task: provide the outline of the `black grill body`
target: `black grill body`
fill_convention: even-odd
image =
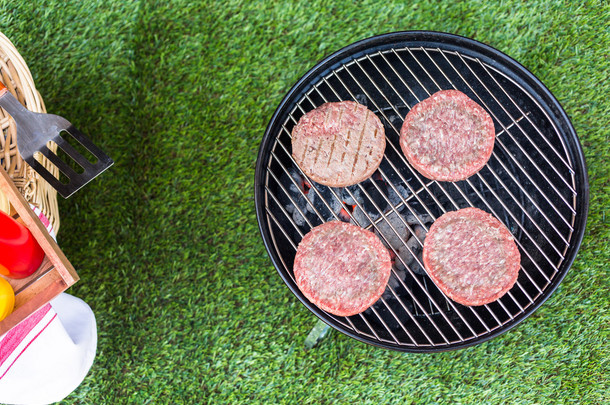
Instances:
[[[480,343],[509,330],[535,311],[555,290],[571,266],[581,243],[586,223],[589,193],[584,156],[577,136],[565,112],[547,88],[525,68],[498,50],[468,38],[437,32],[412,31],[386,34],[352,44],[322,60],[296,83],[280,104],[268,125],[259,150],[255,178],[255,201],[260,231],[271,260],[288,287],[314,314],[339,331],[367,343],[401,351],[422,352],[449,350]],[[426,274],[421,261],[422,236],[436,218],[446,212],[472,206],[485,210],[503,222],[514,236],[522,257],[521,268],[516,285],[504,296],[495,302],[479,307],[462,306],[445,297]],[[329,220],[349,221],[377,233],[396,258],[388,286],[382,298],[365,312],[351,317],[338,317],[321,310],[307,300],[295,284],[292,267],[298,243],[311,228]],[[486,109],[494,120],[496,140],[492,157],[480,172],[463,181],[453,183],[432,181],[422,176],[407,163],[399,147],[399,132],[405,116],[413,106],[438,90],[459,89]],[[347,188],[332,188],[313,183],[305,177],[291,157],[291,130],[303,114],[326,102],[352,100],[365,105],[381,119],[385,127],[387,142],[385,156],[378,170],[370,179]]]

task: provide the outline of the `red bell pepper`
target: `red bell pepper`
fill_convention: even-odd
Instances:
[[[40,266],[44,258],[45,254],[43,250],[33,236],[29,229],[8,215],[0,211],[0,274],[4,275],[10,278],[18,279],[27,277],[34,273]]]

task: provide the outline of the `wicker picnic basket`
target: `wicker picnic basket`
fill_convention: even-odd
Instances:
[[[0,337],[76,282],[80,279],[73,267],[48,231],[39,214],[44,215],[56,233],[59,228],[57,193],[51,186],[23,161],[18,152],[16,141],[17,132],[14,120],[0,107],[0,122],[2,130],[0,137],[0,209],[28,228],[45,253],[45,257],[39,269],[29,277],[22,279],[7,279],[15,293],[15,304],[13,312],[0,322]],[[29,110],[37,112],[46,112],[41,96],[36,89],[30,72],[24,61],[8,38],[0,32],[0,79],[11,93]],[[57,177],[59,173],[57,168],[49,163],[45,157],[39,156],[41,163]],[[56,153],[57,145],[48,144],[49,148]]]
[[[57,198],[57,192],[28,165],[24,161],[18,153],[16,139],[16,126],[13,120],[4,110],[0,108],[0,123],[2,130],[0,137],[0,164],[5,170],[27,202],[39,208],[49,221],[56,233],[58,231],[60,223]],[[47,112],[42,99],[36,88],[30,71],[25,62],[12,43],[4,34],[0,33],[0,79],[11,93],[28,109],[35,112]],[[49,163],[47,159],[41,156],[41,162],[56,178],[59,174],[57,168]],[[0,210],[8,212],[9,208],[8,197],[0,191]],[[57,145],[50,144],[49,149],[56,151]]]

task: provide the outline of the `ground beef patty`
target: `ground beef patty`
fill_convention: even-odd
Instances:
[[[434,282],[449,298],[463,305],[476,306],[493,302],[510,290],[516,281],[520,266],[520,253],[509,230],[493,216],[477,208],[466,208],[456,211],[448,212],[436,220],[431,227],[424,242],[423,261],[428,274]]]
[[[389,253],[375,234],[352,224],[338,221],[332,221],[313,228],[303,239],[298,246],[293,268],[297,286],[310,301],[327,312],[340,316],[350,316],[364,311],[378,300],[385,290],[391,271],[391,261]]]
[[[343,187],[358,183],[369,177],[378,167],[383,157],[386,145],[384,128],[379,118],[363,105],[350,101],[326,103],[307,113],[298,122],[292,132],[292,154],[297,164],[305,174],[318,183],[334,187]]]
[[[493,121],[489,114],[480,106],[463,93],[455,90],[444,90],[436,93],[414,106],[406,116],[400,132],[400,146],[410,164],[428,179],[444,181],[457,181],[466,179],[480,170],[490,158],[495,140],[495,131]]]

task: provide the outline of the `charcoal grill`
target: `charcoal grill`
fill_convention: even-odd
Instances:
[[[582,147],[567,115],[548,89],[531,73],[513,59],[491,47],[471,39],[439,32],[411,31],[380,35],[351,44],[319,62],[292,87],[275,112],[266,130],[260,147],[255,174],[255,202],[261,235],[271,260],[286,284],[301,302],[328,325],[362,342],[400,351],[427,352],[461,348],[483,342],[509,330],[533,313],[557,288],[572,264],[583,237],[588,207],[588,183]],[[472,206],[481,208],[502,221],[513,234],[522,257],[521,267],[517,283],[507,294],[495,302],[479,307],[462,306],[447,298],[426,275],[421,259],[422,237],[436,218],[446,212]],[[311,228],[330,220],[350,221],[377,233],[390,250],[395,261],[386,291],[379,301],[363,313],[349,317],[339,317],[323,311],[308,301],[296,286],[292,268],[298,243]],[[399,147],[399,132],[406,113],[416,104],[440,89],[458,89],[487,109],[493,119],[497,136],[491,160],[479,173],[459,183],[432,181],[422,176],[408,164]],[[291,157],[291,131],[301,116],[324,102],[356,100],[376,113],[385,126],[387,145],[383,161],[374,176],[357,185],[341,189],[322,186],[307,179]]]

